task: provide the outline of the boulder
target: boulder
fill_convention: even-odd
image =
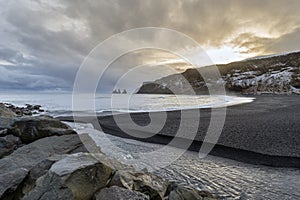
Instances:
[[[211,193],[207,191],[198,191],[198,194],[206,200],[217,200],[217,198]]]
[[[23,117],[17,118],[8,130],[8,133],[18,137],[22,140],[22,142],[27,144],[39,139],[46,137],[53,136],[59,136],[63,135],[74,134],[76,133],[72,128],[58,120],[48,116],[37,116],[35,117]]]
[[[0,103],[0,117],[11,118],[15,117],[16,115],[14,112],[9,109],[2,103]]]
[[[2,198],[3,200],[10,199],[21,199],[33,189],[36,185],[36,180],[46,174],[54,163],[59,160],[66,156],[67,155],[55,155],[57,156],[50,157],[42,161],[36,165],[29,171],[27,169],[23,168],[15,170],[7,174],[1,175],[4,177],[0,179],[0,180],[4,180],[7,179],[9,184],[10,185],[6,184],[8,183],[2,184],[8,188],[4,194],[3,193]]]
[[[7,173],[1,173],[0,176],[0,199],[4,199],[2,200],[8,199],[12,199],[11,196],[13,196],[15,192],[18,187],[22,182],[26,176],[28,172],[29,171],[25,168],[20,168],[12,170],[5,172]],[[2,168],[1,169],[2,171]]]
[[[4,157],[5,156],[9,155],[11,153],[17,148],[21,145],[21,141],[20,138],[16,137],[12,135],[6,135],[8,136],[0,137],[0,159]]]
[[[26,104],[25,106],[27,107],[25,108],[32,111],[37,110],[35,111],[41,110],[42,105],[41,107],[41,105],[36,105]]]
[[[22,200],[44,200],[42,199],[49,200],[70,200],[75,199],[75,198],[70,188],[66,187],[61,178],[56,174],[50,171],[49,172],[37,180],[36,185],[36,187],[22,198]]]
[[[55,155],[48,158],[35,165],[28,173],[24,180],[23,180],[22,184],[20,184],[18,188],[15,192],[13,196],[14,196],[14,199],[21,199],[33,189],[36,187],[36,182],[38,179],[46,174],[54,163],[66,157],[67,155],[68,154],[65,154],[61,155]]]
[[[191,188],[180,186],[175,186],[171,192],[170,193],[168,197],[169,200],[201,200],[203,199],[196,190],[195,190]]]
[[[116,186],[111,186],[113,187],[101,189],[100,192],[96,193],[96,194],[94,197],[95,200],[135,200],[150,200],[149,196],[146,195],[142,193],[126,189]]]
[[[120,170],[116,172],[116,173],[109,184],[111,186],[117,186],[136,191],[143,193],[147,195],[153,200],[160,200],[164,199],[165,196],[168,188],[168,184],[165,180],[160,177],[150,173],[146,172],[134,172],[126,170]]]
[[[106,187],[114,171],[118,169],[123,166],[115,160],[110,159],[102,154],[79,153],[70,155],[55,163],[45,175],[37,180],[35,188],[31,192],[24,196],[24,200],[47,199],[51,200],[52,199],[92,199],[95,193],[99,190]]]
[[[14,121],[13,118],[1,117],[0,115],[0,135],[3,136],[3,135],[7,135],[7,130],[11,125]]]
[[[4,104],[6,108],[10,110],[12,112],[16,114],[14,115],[21,116],[30,116],[34,114],[38,114],[39,113],[44,112],[44,110],[40,108],[42,107],[39,105],[34,105],[26,104],[25,107],[19,107],[12,104],[6,103]]]
[[[7,134],[7,129],[4,129],[0,130],[0,137],[6,136]],[[1,120],[1,119],[0,118],[0,120]]]
[[[72,153],[77,151],[77,149],[82,149],[83,145],[78,135],[66,135],[62,136],[55,136],[41,139],[36,141],[32,143],[21,147],[16,150],[11,154],[1,159],[0,160],[0,181],[1,185],[0,190],[0,199],[5,199],[8,191],[9,191],[9,194],[13,194],[16,187],[12,187],[11,183],[18,179],[21,183],[27,175],[27,172],[21,175],[17,174],[21,172],[18,171],[22,170],[29,171],[35,166],[39,163],[51,156],[58,154],[67,154]],[[6,175],[14,171],[18,173],[13,173],[9,176]]]

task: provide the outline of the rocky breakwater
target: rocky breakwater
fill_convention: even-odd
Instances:
[[[218,199],[205,191],[198,191],[192,188],[182,186],[178,183],[170,182],[158,176],[146,171],[137,171],[133,168],[108,157],[100,151],[93,154],[88,152],[82,143],[80,137],[67,125],[59,121],[48,116],[20,116],[5,106],[0,107],[0,157],[0,199],[6,200],[17,199],[31,200],[44,199],[51,200],[64,199],[79,199],[112,200],[123,199],[140,200],[147,199],[160,200],[164,199],[177,200]]]
[[[31,116],[37,114],[39,114],[45,112],[41,105],[35,105],[27,104],[23,107],[19,107],[8,103],[0,103],[0,107],[3,108],[5,107],[6,108],[10,110],[18,116]]]

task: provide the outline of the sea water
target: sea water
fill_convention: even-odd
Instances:
[[[91,104],[91,102],[95,105],[90,107],[96,108],[93,110],[86,108],[90,106],[80,106],[72,104],[73,97],[72,93],[39,92],[33,93],[35,92],[22,93],[2,92],[0,95],[0,102],[10,103],[19,106],[25,106],[25,104],[36,104],[41,105],[43,109],[47,111],[48,114],[56,116],[68,115],[77,114],[75,115],[87,114],[90,112],[95,112],[99,115],[104,115],[109,114],[112,112],[144,112],[165,111],[200,108],[207,108],[229,106],[245,103],[249,103],[253,101],[253,98],[230,96],[214,96],[204,95],[200,96],[182,95],[165,95],[143,94],[100,94],[84,95],[80,100],[81,105]],[[89,98],[92,98],[92,102]]]

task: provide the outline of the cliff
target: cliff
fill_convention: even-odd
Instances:
[[[198,94],[207,94],[207,84],[216,85],[223,84],[228,92],[236,92],[244,94],[259,94],[263,93],[282,94],[300,94],[300,52],[294,52],[285,54],[260,57],[245,60],[221,65],[217,65],[221,75],[220,79],[209,78],[209,80],[205,82],[203,78],[199,73],[197,69],[188,69],[184,72],[180,74],[176,74],[168,76],[152,82],[145,82],[140,88],[137,93],[166,94],[176,93],[177,94],[189,94],[192,86],[193,90]],[[200,68],[202,74],[209,74],[212,67],[209,66]]]

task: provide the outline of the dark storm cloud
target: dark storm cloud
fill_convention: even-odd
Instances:
[[[47,88],[71,88],[75,77],[76,71],[85,57],[98,43],[115,34],[129,29],[150,26],[174,29],[191,37],[204,47],[217,48],[224,46],[230,46],[237,49],[237,53],[242,54],[256,55],[299,50],[300,20],[299,10],[300,0],[253,0],[249,1],[231,0],[167,0],[163,1],[155,0],[117,0],[113,1],[95,0],[84,1],[80,0],[51,1],[41,0],[17,0],[13,1],[0,3],[0,23],[1,27],[0,34],[0,62],[1,76],[0,81],[2,89],[11,89],[16,88],[20,89]],[[162,59],[149,56],[139,55],[138,59],[134,58],[128,59],[124,63],[118,62],[119,71],[113,73],[117,74],[129,70],[132,65],[139,65],[137,61],[144,61],[148,59]],[[116,81],[113,74],[106,74],[107,85],[103,88],[109,88]],[[154,73],[153,77],[143,74],[143,79],[151,79],[159,75]]]
[[[24,58],[24,56],[21,52],[11,49],[4,48],[0,46],[0,60],[5,61],[6,61],[12,65],[18,64],[19,65],[30,65],[31,63],[32,62],[28,59]]]
[[[56,78],[52,76],[50,76],[39,74],[35,74],[31,73],[27,70],[17,69],[13,68],[8,68],[1,66],[0,67],[0,75],[1,73],[0,80],[1,90],[10,90],[14,89],[21,90],[41,90],[45,89],[50,90],[55,88],[59,88],[66,89],[70,86],[63,81],[63,79]]]

